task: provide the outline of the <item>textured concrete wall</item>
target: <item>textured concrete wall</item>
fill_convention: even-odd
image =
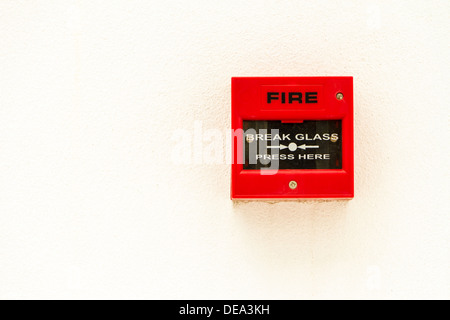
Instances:
[[[123,0],[25,1],[1,0],[0,13],[0,298],[421,298],[450,298],[449,174],[450,38],[450,6],[448,1],[127,1]],[[227,130],[230,122],[230,77],[235,76],[289,76],[354,75],[355,105],[355,199],[351,201],[248,202],[233,203],[229,200],[230,168],[225,162],[225,142],[219,147],[219,163],[208,164],[192,158],[190,163],[176,163],[173,150],[184,146],[173,140],[175,128],[194,133],[195,125],[209,137],[213,129]],[[185,145],[190,146],[192,139],[186,136]],[[189,161],[189,147],[183,153]]]

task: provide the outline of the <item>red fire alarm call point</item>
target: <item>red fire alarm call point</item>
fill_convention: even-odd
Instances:
[[[353,198],[354,193],[353,140],[353,77],[232,77],[232,171],[231,199],[326,198]]]

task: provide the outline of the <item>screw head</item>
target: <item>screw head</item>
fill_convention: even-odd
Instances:
[[[338,100],[342,100],[344,96],[343,93],[340,92],[336,94],[337,101]]]
[[[251,143],[255,140],[253,135],[247,135],[246,138],[247,143]]]
[[[298,185],[296,181],[290,181],[289,184],[290,189],[294,190],[295,189],[296,189]]]

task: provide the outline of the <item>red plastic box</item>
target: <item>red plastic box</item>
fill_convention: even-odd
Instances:
[[[351,199],[354,195],[353,129],[353,77],[237,77],[232,79],[232,119],[233,139],[232,148],[233,160],[232,164],[231,199],[267,199],[338,198]],[[337,169],[321,169],[321,161],[317,159],[309,162],[305,160],[298,160],[306,166],[316,165],[318,168],[311,169],[299,168],[280,169],[270,172],[257,169],[249,170],[244,168],[248,163],[245,153],[246,139],[243,124],[248,123],[265,123],[298,124],[297,128],[302,128],[302,123],[309,123],[310,127],[314,128],[314,122],[336,120],[340,125],[339,159],[332,162],[333,166],[338,165]],[[305,156],[309,149],[303,150],[303,148],[319,148],[319,146],[302,144],[296,140],[299,150],[290,157],[299,157],[303,159],[314,156]],[[327,146],[330,141],[316,141],[323,145],[325,150],[331,150]],[[328,134],[319,135],[317,140],[329,138]],[[305,134],[294,135],[304,139]],[[312,145],[315,141],[306,141]],[[256,158],[264,156],[259,153]]]

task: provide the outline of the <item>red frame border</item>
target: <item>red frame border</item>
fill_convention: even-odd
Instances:
[[[354,196],[353,123],[353,77],[233,77],[232,82],[232,127],[234,131],[242,128],[244,120],[276,120],[289,121],[312,120],[342,120],[342,169],[334,170],[280,170],[274,175],[261,175],[259,170],[244,170],[242,164],[237,163],[237,158],[242,156],[243,138],[240,134],[232,137],[232,154],[231,199],[268,199],[339,198],[350,199]],[[274,106],[267,106],[262,102],[261,93],[261,87],[268,86],[301,86],[303,90],[313,87],[321,86],[321,94],[317,105],[301,105],[298,109],[278,105]],[[294,190],[289,189],[289,182],[295,180],[299,186]],[[343,92],[344,98],[340,100],[336,99],[336,93]]]

